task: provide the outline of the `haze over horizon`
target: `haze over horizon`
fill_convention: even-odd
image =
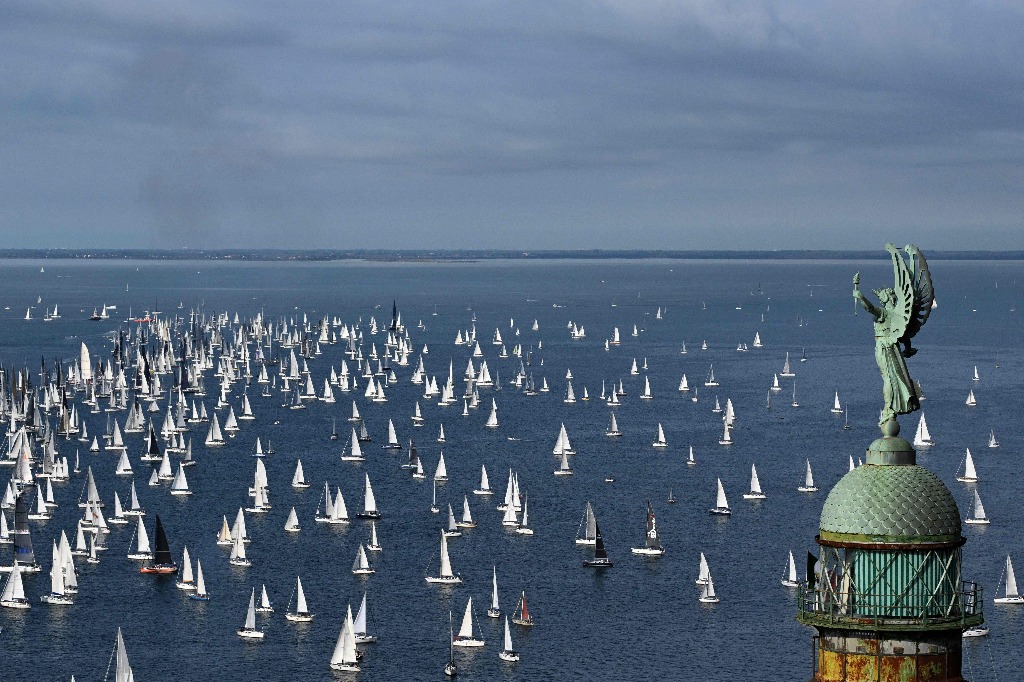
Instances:
[[[907,3],[666,1],[369,3],[169,2],[150,4],[95,0],[70,3],[11,0],[0,8],[0,247],[138,248],[651,249],[862,249],[915,241],[925,249],[1024,249],[1024,52],[1024,5],[1000,1]]]

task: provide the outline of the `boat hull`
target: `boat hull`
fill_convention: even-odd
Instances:
[[[596,559],[592,560],[586,560],[581,563],[585,567],[600,569],[609,568],[613,567],[613,561],[606,559]]]
[[[727,508],[713,508],[709,510],[709,513],[716,515],[723,515],[727,516],[732,514],[731,510]]]
[[[518,662],[520,659],[518,652],[505,650],[499,653],[499,658],[504,661],[509,662]]]
[[[245,639],[263,640],[264,636],[264,632],[259,630],[253,629],[251,630],[243,628],[236,631],[239,636]]]
[[[465,647],[469,648],[482,647],[485,645],[485,641],[472,638],[462,638],[456,637],[452,642],[452,646],[459,647]]]
[[[436,584],[462,584],[461,576],[427,576],[425,579],[427,583]]]
[[[285,613],[285,618],[291,622],[298,622],[302,623],[306,622],[310,622],[314,619],[314,614]]]
[[[631,550],[633,554],[651,556],[661,556],[665,554],[665,549],[663,548],[633,547]]]
[[[741,496],[746,500],[759,500],[766,499],[767,495],[763,493],[748,493]]]
[[[53,605],[73,605],[74,601],[70,596],[54,594],[50,594],[41,596],[39,601]]]

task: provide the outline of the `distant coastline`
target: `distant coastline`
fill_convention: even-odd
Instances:
[[[15,260],[35,259],[112,260],[143,260],[166,261],[192,260],[245,261],[261,262],[284,261],[322,262],[352,260],[390,262],[470,262],[490,260],[550,260],[557,259],[590,260],[650,259],[703,260],[857,260],[878,258],[878,250],[602,250],[541,250],[533,251],[511,250],[361,250],[321,249],[315,250],[243,249],[205,250],[177,249],[0,249],[0,259]],[[927,250],[929,260],[1024,260],[1024,251]]]

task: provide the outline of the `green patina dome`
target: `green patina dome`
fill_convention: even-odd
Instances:
[[[820,517],[821,538],[839,541],[942,542],[960,540],[962,530],[960,513],[952,494],[940,479],[927,469],[916,465],[877,465],[865,464],[847,473],[829,493]]]

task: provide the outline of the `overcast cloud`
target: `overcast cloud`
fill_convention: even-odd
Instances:
[[[0,240],[4,246],[451,248],[872,248],[889,239],[942,248],[1024,248],[1024,10],[1020,2],[657,1],[429,2],[165,2],[7,0],[0,4]]]

